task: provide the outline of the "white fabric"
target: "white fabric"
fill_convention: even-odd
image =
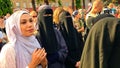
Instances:
[[[0,31],[0,39],[4,38],[3,37],[2,31]]]
[[[25,11],[20,10],[22,11],[17,11],[9,17],[6,21],[6,31],[9,42],[10,43],[8,43],[3,47],[1,52],[0,55],[0,68],[26,68],[29,63],[30,63],[32,56],[32,52],[33,54],[34,49],[39,48],[41,48],[40,45],[35,37],[36,36],[24,37],[22,36],[20,28],[20,18],[23,13],[29,13]]]

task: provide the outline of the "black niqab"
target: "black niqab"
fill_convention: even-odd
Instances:
[[[48,8],[50,9],[46,9],[44,8],[40,10],[39,10],[38,14],[38,18],[39,30],[39,37],[41,41],[42,46],[45,48],[47,53],[50,54],[56,52],[58,47],[57,46],[58,44],[55,34],[53,27],[53,13],[52,9]]]

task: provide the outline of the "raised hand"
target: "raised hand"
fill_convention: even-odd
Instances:
[[[44,48],[39,48],[41,49],[37,48],[39,49],[35,49],[32,55],[32,59],[29,65],[27,66],[30,68],[35,68],[40,64],[44,62],[42,61],[44,61],[46,57],[46,53]]]
[[[46,67],[48,63],[48,62],[47,58],[44,58],[41,62],[42,68],[46,68]]]

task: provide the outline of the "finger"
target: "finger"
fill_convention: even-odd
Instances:
[[[46,57],[47,53],[45,53],[41,56],[43,57],[39,57],[42,59],[40,60],[39,61],[40,64]]]
[[[41,51],[42,53],[43,48],[37,48],[36,54],[38,55]]]
[[[39,59],[45,54],[45,50],[42,48],[43,49],[38,49],[36,53],[36,57],[40,58]]]
[[[39,56],[42,57],[46,56],[46,53],[44,49],[40,52],[42,53],[39,53]]]
[[[45,53],[45,49],[43,48],[41,49],[39,49],[39,54],[44,53]]]
[[[37,50],[37,47],[33,52],[34,54]]]

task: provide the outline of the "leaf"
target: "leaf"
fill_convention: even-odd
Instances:
[[[10,0],[0,0],[0,15],[2,16],[7,14],[8,13],[12,13],[12,4]]]
[[[59,7],[60,6],[62,6],[61,0],[58,0]]]
[[[0,16],[3,16],[3,13],[1,9],[0,10]]]

